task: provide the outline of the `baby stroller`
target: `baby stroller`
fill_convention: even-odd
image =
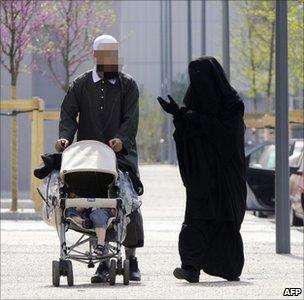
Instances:
[[[45,204],[43,208],[43,218],[48,224],[56,227],[60,243],[60,260],[52,262],[52,277],[54,286],[60,286],[60,276],[66,276],[68,285],[72,286],[74,282],[72,260],[86,264],[89,268],[93,268],[95,264],[105,260],[110,260],[109,273],[109,285],[115,285],[116,275],[123,275],[123,281],[124,285],[129,285],[129,259],[122,259],[121,246],[126,235],[126,228],[129,221],[128,215],[140,206],[139,202],[128,175],[117,170],[116,157],[114,151],[106,145],[97,141],[86,140],[74,143],[63,151],[60,172],[52,171],[45,180],[45,185],[39,189],[40,194],[44,200]],[[93,249],[97,242],[96,235],[94,229],[87,229],[79,226],[66,217],[65,212],[69,207],[90,209],[99,208],[108,208],[115,209],[114,217],[109,219],[106,233],[107,253],[101,256],[97,256],[93,253]],[[67,242],[66,235],[68,229],[80,233],[80,238],[74,243]],[[82,250],[83,246],[87,246],[87,251]]]

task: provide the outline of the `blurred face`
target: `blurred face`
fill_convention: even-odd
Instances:
[[[118,67],[119,63],[118,58],[118,53],[117,44],[109,44],[111,43],[103,45],[103,50],[95,50],[93,54],[97,72],[105,72],[103,73],[112,72],[118,72]]]

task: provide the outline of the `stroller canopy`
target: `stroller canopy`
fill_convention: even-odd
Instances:
[[[118,174],[117,175],[116,157],[114,151],[108,146],[104,143],[92,140],[85,140],[76,142],[64,150],[62,154],[62,160],[61,164],[60,175],[61,179],[65,182],[67,175],[73,173],[86,173],[90,172],[106,174],[112,175],[114,182],[117,178]]]

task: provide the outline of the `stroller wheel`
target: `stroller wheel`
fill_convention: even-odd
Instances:
[[[54,286],[58,287],[60,284],[60,265],[59,261],[52,261],[52,281]]]
[[[110,277],[109,279],[110,285],[115,285],[116,277],[116,261],[115,259],[111,259],[110,264],[109,277]]]
[[[118,275],[122,275],[123,273],[122,259],[121,258],[117,260],[117,273]]]
[[[130,271],[130,261],[127,259],[124,260],[123,275],[123,281],[124,285],[129,285]]]
[[[72,263],[70,260],[66,260],[65,263],[67,264],[65,264],[67,280],[68,286],[73,286],[74,284],[73,272]]]

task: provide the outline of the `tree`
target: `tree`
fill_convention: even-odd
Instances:
[[[164,139],[163,132],[164,134],[165,119],[165,115],[161,110],[158,104],[154,98],[142,89],[141,90],[139,100],[139,123],[137,139],[138,143],[138,151],[140,155],[140,161],[149,163],[161,161],[161,147],[163,147],[162,139]]]
[[[1,46],[1,65],[9,72],[11,79],[11,99],[16,100],[17,84],[18,76],[20,72],[20,65],[24,57],[26,50],[30,43],[33,32],[38,30],[43,26],[47,16],[41,8],[42,3],[38,1],[22,0],[3,0],[0,1],[1,15],[1,34],[0,38]],[[11,171],[11,191],[12,201],[11,210],[16,212],[17,208],[18,179],[17,175],[18,173],[17,146],[18,145],[17,134],[18,126],[16,113],[11,116]]]
[[[110,1],[92,1],[86,0],[84,1],[54,1],[46,2],[46,9],[49,17],[46,25],[42,33],[35,40],[35,50],[42,58],[48,70],[48,74],[60,89],[67,91],[71,80],[79,68],[84,62],[89,61],[93,54],[92,45],[94,40],[97,36],[107,32],[114,22],[115,18]]]
[[[234,25],[232,32],[232,44],[236,49],[239,55],[236,58],[235,64],[237,67],[232,69],[240,76],[244,77],[248,87],[248,96],[254,100],[254,112],[257,112],[257,102],[260,95],[266,95],[266,101],[265,110],[268,114],[271,110],[271,98],[273,94],[274,84],[273,78],[274,74],[274,58],[275,18],[274,1],[244,1],[238,1],[234,3],[239,17]]]
[[[183,100],[186,92],[189,85],[188,74],[178,73],[172,82],[172,96],[173,98],[180,106],[183,105]]]
[[[288,75],[289,81],[289,93],[293,95],[302,94],[303,96],[304,76],[304,54],[303,50],[304,46],[303,38],[304,30],[303,14],[304,4],[303,0],[297,0],[295,1],[288,1],[288,65],[289,71]]]
[[[140,161],[149,163],[158,162],[164,162],[167,157],[165,149],[168,145],[167,124],[168,119],[166,115],[162,110],[156,100],[156,98],[149,94],[141,87],[140,91],[139,106],[139,126],[137,138],[140,157]],[[189,83],[188,82],[187,75],[178,73],[172,82],[171,95],[179,105],[183,105],[183,99]]]
[[[232,1],[237,16],[232,29],[232,44],[238,55],[233,56],[233,69],[236,75],[247,84],[248,96],[254,100],[254,112],[257,112],[257,99],[261,96],[265,96],[265,112],[268,113],[272,111],[272,100],[274,93],[274,78],[275,32],[275,1]],[[293,94],[304,88],[303,87],[303,0],[296,0],[294,1],[288,1],[288,44],[289,78],[290,90]]]

